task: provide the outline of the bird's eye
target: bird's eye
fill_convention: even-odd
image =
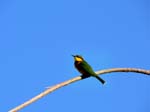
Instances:
[[[80,58],[82,57],[78,56],[76,57]]]

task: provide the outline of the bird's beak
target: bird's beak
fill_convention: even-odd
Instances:
[[[75,55],[73,55],[71,56],[75,57]]]

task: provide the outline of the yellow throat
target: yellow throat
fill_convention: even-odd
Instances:
[[[84,60],[82,58],[78,57],[74,57],[75,61],[82,62]]]

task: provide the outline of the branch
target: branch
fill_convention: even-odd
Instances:
[[[67,85],[80,80],[83,78],[80,76],[77,77],[73,78],[64,82],[57,84],[47,89],[38,95],[29,100],[22,104],[9,111],[10,112],[16,112],[32,103],[47,95],[52,92],[55,91],[55,90]],[[150,75],[150,70],[139,69],[135,68],[113,68],[111,69],[101,70],[96,72],[96,74],[100,75],[114,72],[132,72],[139,73],[143,74]],[[88,78],[87,76],[86,78]]]

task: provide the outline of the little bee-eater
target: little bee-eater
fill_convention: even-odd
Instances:
[[[74,58],[74,62],[75,60],[74,64],[76,69],[82,74],[82,78],[83,78],[87,77],[92,76],[96,78],[103,84],[106,82],[95,73],[90,65],[86,62],[82,56],[78,55],[72,55]]]

